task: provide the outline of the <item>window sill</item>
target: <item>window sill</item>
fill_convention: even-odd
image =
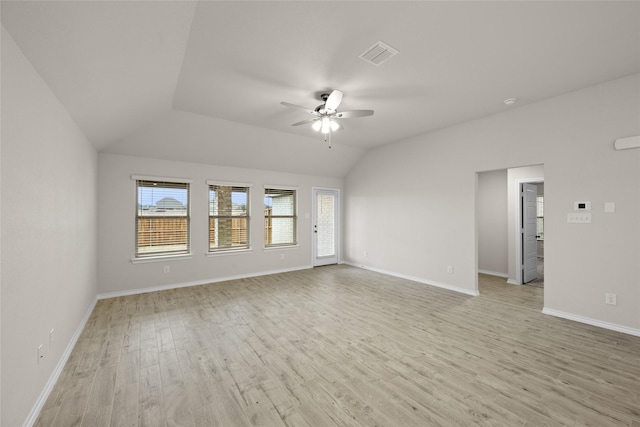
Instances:
[[[210,257],[212,257],[228,255],[245,254],[253,252],[254,251],[250,248],[246,249],[235,249],[224,250],[210,251],[205,254],[205,256]]]
[[[174,260],[191,259],[193,255],[192,253],[188,253],[186,254],[166,255],[150,256],[148,257],[132,258],[130,263],[137,264],[156,262],[160,262],[170,260]]]
[[[292,245],[272,246],[264,247],[263,249],[264,251],[268,251],[287,250],[297,249],[301,246],[299,244],[292,244]]]

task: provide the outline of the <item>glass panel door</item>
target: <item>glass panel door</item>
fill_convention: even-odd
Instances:
[[[338,262],[337,246],[338,234],[337,212],[338,212],[338,190],[314,189],[313,226],[314,266],[333,264]]]

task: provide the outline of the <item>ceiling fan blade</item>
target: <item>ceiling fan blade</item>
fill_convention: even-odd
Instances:
[[[305,107],[290,103],[286,102],[281,102],[282,105],[293,108],[301,109],[311,114],[315,114],[316,112],[315,110]]]
[[[374,114],[374,110],[350,110],[352,111],[347,111],[336,113],[335,116],[337,118],[350,118],[363,117],[370,116]]]
[[[312,118],[304,120],[292,124],[291,126],[300,126],[306,124],[311,123],[317,120],[320,120],[317,118]]]
[[[342,100],[343,96],[343,92],[342,92],[338,90],[333,90],[327,99],[325,103],[325,109],[333,111],[336,111]]]

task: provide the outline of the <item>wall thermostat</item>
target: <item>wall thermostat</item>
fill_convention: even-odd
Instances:
[[[588,201],[578,201],[574,202],[574,209],[575,211],[586,210],[591,210],[591,203]]]

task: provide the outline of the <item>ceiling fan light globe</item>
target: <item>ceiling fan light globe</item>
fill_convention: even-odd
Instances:
[[[312,129],[318,132],[321,130],[322,125],[322,121],[321,120],[317,120],[312,123]]]
[[[326,134],[330,132],[331,130],[331,120],[327,117],[323,117],[321,121],[321,132],[324,134]]]
[[[335,132],[335,131],[339,130],[340,126],[337,122],[332,120],[331,122],[330,120],[330,127],[331,131]]]

